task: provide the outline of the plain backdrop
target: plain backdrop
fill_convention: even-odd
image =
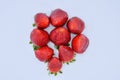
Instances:
[[[0,80],[120,80],[120,0],[0,0]],[[48,75],[47,66],[47,64],[45,64],[39,61],[35,58],[34,53],[32,47],[32,45],[29,45],[29,40],[30,42],[29,35],[33,28],[32,25],[34,21],[34,15],[39,12],[42,12],[47,14],[48,16],[55,8],[60,8],[68,12],[70,18],[74,16],[77,16],[81,18],[85,23],[86,27],[83,33],[84,34],[89,38],[90,42],[90,44],[86,52],[82,55],[77,55],[76,58],[76,62],[69,65],[64,65],[62,69],[63,73],[55,77],[52,75]]]

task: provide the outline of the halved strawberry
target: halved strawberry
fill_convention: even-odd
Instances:
[[[68,14],[64,11],[60,9],[56,9],[53,11],[52,12],[50,16],[50,20],[52,25],[56,27],[58,27],[63,26],[66,22],[68,18]]]
[[[66,28],[62,27],[57,27],[59,28],[56,28],[50,32],[50,38],[53,43],[58,46],[61,45],[65,45],[69,42],[71,37],[69,32]]]
[[[49,19],[49,17],[44,13],[37,13],[35,16],[35,27],[36,25],[39,29],[43,29],[48,27],[50,22]]]
[[[49,41],[49,36],[47,32],[43,30],[37,29],[38,28],[34,29],[33,30],[30,35],[30,38],[33,44],[37,45],[35,46],[40,46],[41,47],[47,45],[47,44]]]
[[[74,52],[71,48],[67,46],[62,45],[60,46],[59,47],[59,57],[62,62],[66,62],[67,63],[71,62],[74,58]]]
[[[54,53],[53,49],[47,46],[45,46],[40,48],[36,50],[35,51],[35,55],[40,61],[45,62],[49,61],[52,57]]]
[[[85,35],[81,34],[80,34],[76,36],[75,36],[72,41],[72,49],[79,54],[82,54],[87,48],[89,44],[89,40]]]
[[[79,34],[84,30],[85,26],[84,22],[79,18],[77,17],[73,17],[68,21],[67,26],[70,32],[77,34]]]
[[[60,58],[54,57],[53,57],[48,64],[48,70],[49,70],[51,74],[53,74],[57,75],[57,72],[60,72],[61,74],[62,62],[58,59]]]

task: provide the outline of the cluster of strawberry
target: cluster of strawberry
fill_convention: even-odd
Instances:
[[[64,11],[60,9],[56,9],[51,13],[50,17],[43,13],[37,13],[35,16],[35,24],[32,26],[36,26],[36,28],[32,30],[31,34],[30,35],[31,42],[29,43],[33,44],[33,48],[34,48],[35,55],[40,61],[44,62],[48,62],[48,70],[49,70],[51,74],[55,74],[56,75],[59,71],[61,74],[62,63],[66,63],[68,64],[75,61],[74,56],[76,53],[81,54],[86,50],[89,44],[89,40],[88,39],[85,35],[81,34],[85,27],[85,25],[83,21],[80,18],[76,17],[72,17],[72,18],[68,20],[68,14]],[[48,43],[49,41],[53,42],[57,48],[57,49],[59,53],[59,57],[55,57],[54,55],[54,51],[53,49],[49,47]],[[43,30],[48,27],[50,23],[55,27],[50,33],[49,35],[47,31]],[[75,34],[76,35],[72,40],[71,45],[70,47],[69,43],[71,39],[71,34]],[[68,27],[65,27],[65,23],[66,25]]]

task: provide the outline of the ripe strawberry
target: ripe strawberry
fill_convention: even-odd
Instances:
[[[39,13],[35,15],[35,24],[39,29],[43,29],[48,27],[50,22],[49,21],[49,17],[44,13]]]
[[[53,11],[52,12],[50,16],[50,18],[51,24],[55,26],[55,27],[59,27],[64,25],[66,22],[68,18],[68,14],[64,11],[60,9],[56,9]]]
[[[69,42],[71,37],[69,32],[66,28],[62,27],[57,27],[59,28],[56,28],[50,32],[50,38],[53,43],[58,46],[60,45],[64,45],[68,43]]]
[[[72,43],[72,49],[79,54],[83,53],[87,48],[89,44],[89,40],[88,39],[85,35],[81,34],[79,34],[73,38]]]
[[[43,30],[37,29],[38,28],[34,29],[33,30],[30,35],[30,38],[33,44],[37,45],[35,46],[40,46],[41,47],[47,45],[47,44],[49,41],[49,36],[47,32]]]
[[[53,49],[47,46],[45,46],[40,48],[36,50],[35,51],[35,55],[39,60],[44,62],[49,61],[52,57],[54,53]]]
[[[70,32],[77,34],[79,34],[84,30],[85,26],[84,22],[79,18],[77,17],[73,17],[68,21],[67,26]]]
[[[62,63],[57,57],[53,57],[48,64],[48,69],[51,73],[55,74],[60,71],[62,67]]]
[[[74,56],[74,52],[70,47],[61,45],[59,48],[59,57],[61,61],[65,62],[69,62],[73,60]]]

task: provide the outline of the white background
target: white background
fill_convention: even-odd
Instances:
[[[120,80],[120,0],[0,0],[0,80]],[[29,40],[29,36],[32,29],[33,29],[32,25],[34,16],[37,12],[43,12],[48,14],[49,15],[52,10],[57,9],[55,8],[60,8],[68,12],[69,16],[69,18],[73,16],[77,16],[84,20],[85,24],[86,22],[86,27],[83,33],[90,39],[90,44],[86,52],[82,55],[77,55],[76,60],[78,60],[74,63],[69,65],[70,66],[64,65],[62,69],[63,73],[61,76],[61,74],[56,77],[52,76],[54,75],[49,76],[48,73],[47,68],[47,64],[42,63],[37,60],[34,55],[34,53],[32,49],[32,46],[28,44]]]

